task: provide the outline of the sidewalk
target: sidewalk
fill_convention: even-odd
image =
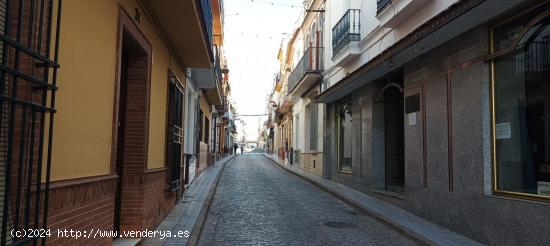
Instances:
[[[482,245],[482,244],[464,236],[451,231],[419,217],[405,210],[343,185],[333,181],[316,176],[294,166],[286,166],[278,157],[270,155],[264,153],[264,155],[285,170],[304,179],[336,197],[351,205],[361,209],[374,217],[379,219],[391,225],[409,235],[421,241],[430,245]]]
[[[184,197],[180,200],[172,210],[154,231],[171,231],[172,235],[176,235],[181,231],[190,231],[189,237],[174,238],[167,238],[163,240],[159,238],[148,238],[142,241],[141,245],[195,245],[203,225],[209,205],[213,197],[217,184],[225,165],[235,157],[235,154],[224,158],[218,161],[213,165],[207,168],[198,176],[184,193]]]

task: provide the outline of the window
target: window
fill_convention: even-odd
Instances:
[[[318,143],[317,139],[318,135],[318,105],[314,103],[310,103],[308,106],[310,117],[309,127],[310,145],[310,151],[316,151]]]
[[[352,173],[352,109],[351,100],[339,103],[337,110],[337,118],[338,154],[338,172],[347,173]]]
[[[295,131],[294,137],[294,141],[293,141],[296,145],[297,148],[298,146],[300,138],[299,140],[300,133],[299,130],[300,125],[299,122],[299,117],[300,116],[296,115],[294,121],[294,125],[292,126]],[[289,133],[291,132],[290,130]],[[291,144],[290,146],[292,146]]]
[[[209,144],[210,125],[209,119],[205,117],[204,134],[203,140],[204,138],[204,143]]]
[[[199,125],[198,123],[199,129],[199,141],[205,142],[204,141],[204,128],[203,124],[204,120],[204,115],[202,110],[199,110]],[[200,150],[200,148],[197,148],[197,150]]]
[[[174,76],[170,76],[168,82],[168,96],[167,135],[166,156],[168,165],[169,177],[169,189],[171,192],[180,188],[180,175],[181,171],[180,168],[182,163],[183,139],[183,126],[184,98],[184,89],[181,83]]]
[[[495,176],[495,191],[520,195],[550,198],[550,24],[549,15],[535,24],[530,22],[535,19],[531,13],[493,29],[493,51],[508,49],[493,60],[493,121]]]

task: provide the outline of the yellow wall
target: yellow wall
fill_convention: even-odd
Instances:
[[[72,0],[63,2],[63,7],[59,54],[60,65],[58,83],[59,89],[56,104],[58,112],[55,116],[55,123],[52,162],[52,180],[56,180],[108,174],[110,169],[112,129],[117,48],[117,36],[119,5],[132,14],[137,6],[135,0]],[[153,48],[151,78],[149,148],[147,168],[164,167],[167,82],[168,68],[185,84],[182,70],[173,61],[167,48],[143,13],[141,22],[138,26],[151,44]]]
[[[109,0],[72,0],[63,2],[62,22],[60,37],[59,61],[61,66],[57,83],[59,87],[56,99],[56,109],[53,141],[52,170],[52,180],[105,174],[109,174],[111,145],[113,102],[116,60],[117,24],[118,20],[116,2]]]
[[[169,53],[162,40],[158,38],[157,34],[150,22],[146,18],[142,18],[138,26],[145,36],[153,48],[152,53],[153,61],[151,67],[151,85],[150,104],[149,127],[149,144],[148,161],[147,168],[153,168],[164,167],[165,141],[165,132],[166,116],[168,68],[170,58]],[[131,0],[120,0],[121,4],[128,14],[132,15],[135,11],[134,9],[139,7],[135,1]]]

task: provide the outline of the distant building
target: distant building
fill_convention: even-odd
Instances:
[[[287,85],[287,91],[289,98],[293,101],[292,112],[292,134],[293,138],[291,142],[291,164],[299,167],[318,176],[322,176],[323,170],[323,145],[322,136],[324,124],[322,120],[325,110],[324,104],[318,104],[313,100],[320,92],[319,84],[323,77],[324,67],[324,20],[323,15],[324,5],[324,1],[316,0],[304,1],[304,7],[306,11],[302,18],[301,23],[294,34],[288,47],[290,52],[291,64],[291,72],[289,75]]]

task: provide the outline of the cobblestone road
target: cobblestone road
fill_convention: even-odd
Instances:
[[[361,214],[351,207],[319,189],[311,184],[282,170],[261,154],[247,154],[238,156],[227,165],[222,175],[200,238],[199,245],[414,245],[415,243],[387,226],[372,218]]]

